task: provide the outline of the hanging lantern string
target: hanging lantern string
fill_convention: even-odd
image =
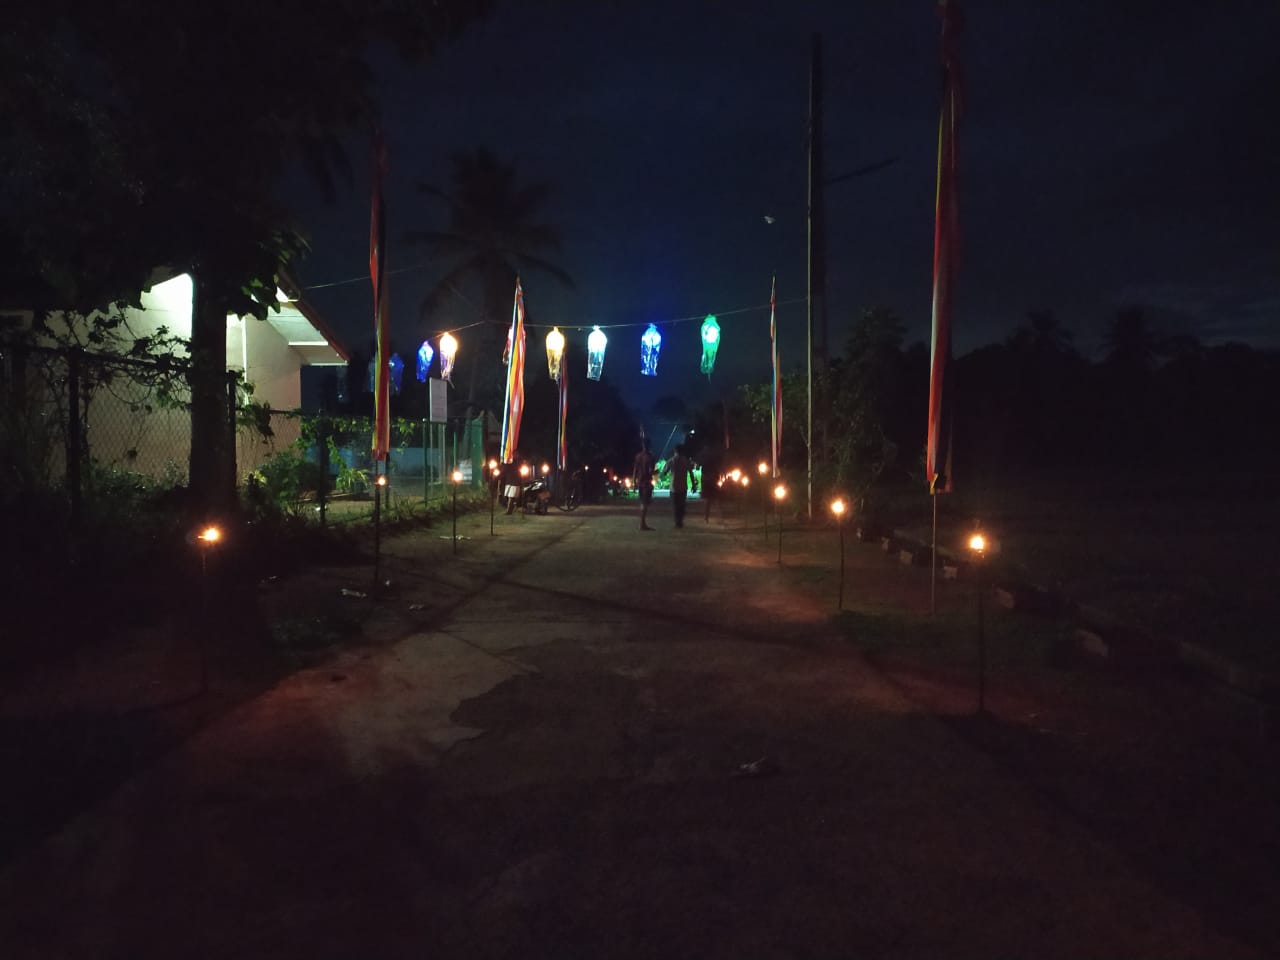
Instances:
[[[646,327],[650,325],[651,321],[605,324],[563,325],[561,329],[582,330],[587,330],[597,326],[602,330],[638,327]],[[754,306],[722,311],[711,311],[715,316],[720,317],[769,309],[771,305],[766,303],[759,306]],[[707,313],[701,313],[697,315],[652,322],[658,325],[680,323],[705,320]],[[806,298],[800,297],[777,302],[777,306],[781,306],[804,302]]]
[[[562,324],[560,329],[574,331],[589,330],[597,326],[603,330],[649,326],[651,322],[658,324],[675,324],[695,321],[702,322],[708,314],[699,314],[694,316],[682,317],[659,321],[650,321],[604,324],[586,324],[580,325]],[[438,329],[428,334],[428,338],[437,337],[447,332],[455,333],[479,326],[492,325],[493,321],[480,320],[464,325]],[[771,304],[711,312],[718,317],[727,316],[769,309]],[[805,302],[804,296],[776,302],[778,307]],[[555,324],[531,322],[530,327],[549,327]]]

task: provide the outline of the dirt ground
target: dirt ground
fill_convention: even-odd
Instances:
[[[0,877],[0,954],[7,958],[280,957],[1265,957],[1280,954],[1280,850],[1274,756],[1247,713],[1187,676],[1118,675],[1072,658],[1054,624],[987,615],[986,715],[975,716],[972,585],[944,584],[939,618],[929,618],[927,570],[897,566],[872,546],[848,543],[845,611],[837,611],[836,533],[790,529],[767,540],[759,516],[732,513],[674,530],[661,502],[654,533],[639,532],[633,507],[591,507],[547,517],[464,517],[455,555],[447,529],[418,530],[388,540],[379,569],[392,587],[372,599],[370,565],[317,566],[249,592],[219,593],[209,616],[190,615],[118,651],[31,673],[3,693],[4,743],[25,745],[12,764],[7,855]],[[213,634],[209,695],[198,694],[200,629]]]

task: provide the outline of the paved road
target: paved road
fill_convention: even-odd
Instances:
[[[391,539],[385,567],[398,592],[388,600],[350,602],[365,620],[365,642],[245,703],[7,869],[0,879],[0,956],[45,958],[774,957],[1262,957],[1210,928],[1194,908],[1151,880],[1131,860],[907,696],[833,631],[831,557],[797,534],[782,566],[759,528],[733,516],[674,530],[659,504],[655,532],[639,533],[633,513],[601,506],[543,518],[499,517],[491,538],[488,515],[465,518],[457,557],[434,530]],[[329,568],[293,585],[329,597],[361,572]],[[757,759],[760,776],[734,775]]]

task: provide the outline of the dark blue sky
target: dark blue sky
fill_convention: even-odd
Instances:
[[[561,227],[567,244],[557,260],[578,282],[574,291],[532,274],[524,282],[530,322],[572,327],[657,322],[666,336],[658,380],[638,377],[640,327],[612,330],[605,370],[638,408],[667,393],[703,400],[734,381],[767,376],[767,311],[725,315],[725,311],[767,303],[770,274],[777,272],[783,342],[788,367],[803,363],[805,142],[810,34],[823,33],[826,73],[826,169],[830,176],[891,156],[901,159],[879,171],[828,189],[831,344],[840,349],[849,320],[867,304],[888,303],[904,316],[912,339],[928,339],[936,123],[939,103],[938,20],[932,3],[566,3],[505,3],[424,68],[377,58],[391,169],[388,192],[391,269],[419,262],[421,253],[396,242],[405,229],[443,227],[445,210],[417,195],[414,182],[447,183],[449,154],[485,144],[528,177],[556,185],[545,219]],[[965,108],[960,143],[962,259],[953,330],[958,353],[1003,337],[1033,308],[1052,308],[1087,353],[1095,351],[1105,323],[1123,303],[1148,304],[1164,328],[1280,346],[1280,193],[1274,172],[1280,148],[1275,122],[1280,6],[1273,2],[1020,4],[975,0],[964,5]],[[358,185],[327,206],[302,187],[289,192],[313,228],[314,253],[301,272],[304,285],[332,284],[365,273],[368,235],[367,144],[351,142]],[[460,302],[434,323],[419,319],[418,302],[437,274],[429,267],[395,274],[390,281],[393,333],[404,356],[426,331],[473,322],[474,313]],[[308,294],[355,346],[362,348],[372,332],[368,281],[318,287]],[[665,321],[721,312],[725,338],[714,383],[698,382],[697,324]]]

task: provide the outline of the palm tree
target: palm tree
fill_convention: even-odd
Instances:
[[[480,382],[482,352],[495,362],[510,321],[511,302],[517,275],[532,272],[545,273],[571,289],[574,281],[562,268],[541,256],[561,249],[559,230],[537,219],[552,190],[548,182],[521,183],[514,165],[502,163],[485,147],[453,155],[450,190],[420,182],[419,193],[447,202],[449,213],[447,230],[411,230],[404,235],[407,242],[426,246],[430,257],[449,263],[446,271],[421,302],[420,311],[424,318],[432,315],[453,298],[462,299],[478,310],[482,324],[475,348],[469,349],[470,362],[467,395],[468,411],[473,411],[486,393],[495,392],[498,368],[496,362],[489,367],[494,373],[493,384]],[[479,303],[470,300],[463,291],[468,288],[479,290]]]
[[[1164,351],[1163,340],[1152,330],[1142,306],[1131,306],[1120,310],[1110,324],[1105,341],[1107,364],[1128,374],[1144,375],[1150,371]]]

